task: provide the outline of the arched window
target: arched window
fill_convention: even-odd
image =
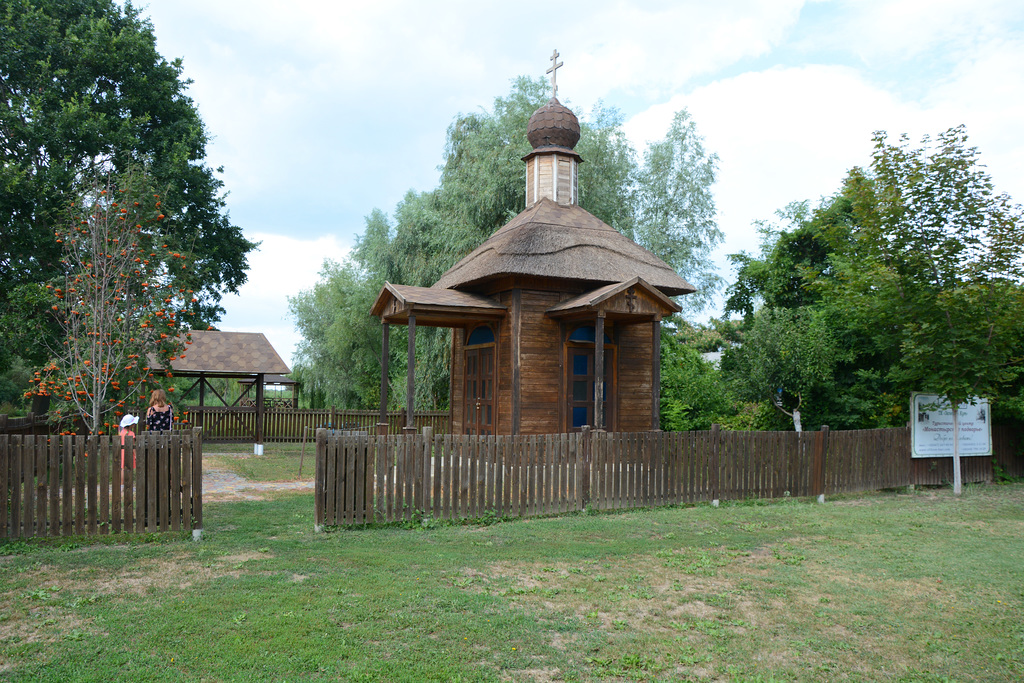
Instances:
[[[466,346],[473,346],[491,343],[494,343],[495,339],[493,330],[489,327],[485,325],[481,325],[472,330],[466,341]]]

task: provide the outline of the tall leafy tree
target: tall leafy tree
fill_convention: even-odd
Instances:
[[[231,222],[224,204],[223,183],[204,161],[208,134],[187,90],[180,60],[168,61],[157,52],[152,26],[130,2],[123,5],[109,0],[0,0],[0,293],[0,323],[7,333],[0,338],[0,369],[16,354],[41,361],[39,337],[60,334],[55,327],[38,327],[46,301],[39,287],[60,272],[61,253],[53,241],[53,229],[62,220],[64,209],[109,173],[123,173],[133,166],[144,166],[162,196],[161,237],[174,249],[194,254],[198,313],[205,322],[215,321],[223,311],[219,304],[223,291],[235,292],[246,279],[247,253],[254,247]]]
[[[718,157],[706,151],[693,119],[685,109],[676,113],[665,140],[650,144],[638,177],[638,220],[634,229],[626,233],[640,244],[656,254],[694,285],[697,291],[681,300],[688,311],[696,312],[702,310],[721,287],[722,280],[713,267],[709,258],[712,250],[722,241],[723,235],[716,224],[716,210],[711,189],[716,177]]]
[[[977,149],[969,146],[965,129],[957,126],[914,147],[904,135],[893,145],[884,133],[876,133],[870,183],[862,184],[856,201],[872,210],[864,212],[852,251],[835,261],[842,275],[828,290],[831,304],[858,320],[874,323],[870,328],[877,344],[900,349],[888,375],[896,386],[939,394],[951,405],[956,426],[959,406],[979,396],[992,396],[1017,377],[1024,337],[1024,211],[1006,195],[997,193],[978,159]],[[959,495],[961,485],[959,452],[954,438],[954,491]]]

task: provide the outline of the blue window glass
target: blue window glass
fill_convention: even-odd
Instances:
[[[573,423],[573,428],[580,428],[587,424],[587,407],[573,407],[572,415]]]
[[[573,375],[580,375],[584,376],[588,374],[588,355],[580,353],[573,356]]]
[[[570,335],[569,341],[580,342],[594,343],[596,338],[595,326],[583,326],[575,329]],[[606,333],[604,336],[604,343],[609,345],[612,343],[610,338]]]
[[[478,326],[471,333],[467,342],[467,346],[470,346],[489,343],[494,343],[495,340],[493,331],[488,326]]]
[[[570,341],[583,342],[588,342],[593,343],[595,340],[595,328],[592,326],[584,326],[575,329],[569,337]]]

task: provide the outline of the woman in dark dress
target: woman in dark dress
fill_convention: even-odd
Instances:
[[[146,420],[147,428],[151,431],[167,431],[171,429],[173,418],[173,410],[171,405],[167,401],[166,395],[163,389],[157,389],[152,391],[150,400],[150,404],[146,414]]]

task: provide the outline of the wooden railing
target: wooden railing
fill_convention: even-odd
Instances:
[[[264,413],[264,441],[269,443],[278,442],[299,442],[303,440],[304,430],[309,429],[309,439],[313,438],[313,429],[324,428],[339,430],[376,432],[379,415],[378,411],[329,409],[319,410],[293,410],[267,409]],[[182,409],[180,416],[191,425],[204,428],[204,441],[208,443],[250,443],[254,440],[256,428],[256,409],[251,407],[193,406]],[[447,411],[422,411],[416,413],[414,423],[417,431],[429,426],[437,435],[449,432],[449,415]],[[406,419],[404,411],[391,411],[387,413],[389,434],[401,434]]]
[[[202,531],[202,437],[199,430],[144,433],[135,438],[128,436],[123,447],[117,436],[36,436],[0,435],[0,527],[0,538],[12,539],[39,536],[92,535],[190,530],[195,534]]]
[[[25,417],[11,417],[5,414],[0,414],[0,434],[16,434],[25,435],[46,434],[48,430],[48,418],[47,414],[36,414],[31,412]]]
[[[477,436],[421,435],[400,436],[346,435],[318,429],[316,452],[315,517],[317,526],[401,521],[425,517],[452,519],[548,515],[585,509],[618,509],[719,500],[822,495],[933,483],[935,468],[949,466],[949,459],[911,460],[908,428],[834,432],[729,432],[725,431],[562,434],[538,436]],[[1004,427],[994,429],[995,457],[962,458],[964,482],[992,481],[994,460],[1010,476],[1024,476],[1020,437]]]

